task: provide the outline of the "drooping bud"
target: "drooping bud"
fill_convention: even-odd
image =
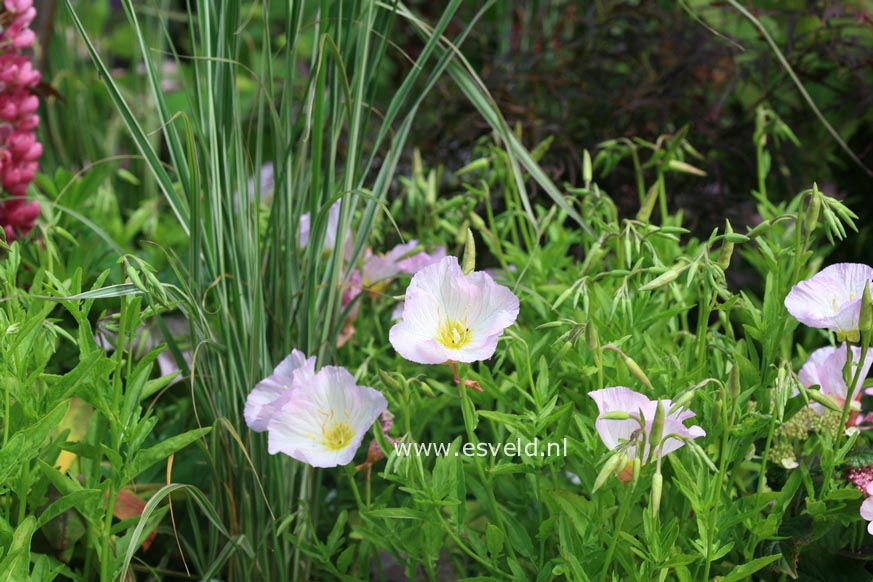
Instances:
[[[653,385],[636,361],[615,346],[610,344],[611,345],[604,346],[603,349],[610,349],[616,352],[621,356],[623,361],[631,374],[651,390],[654,390]]]
[[[592,494],[598,490],[614,472],[622,458],[622,455],[614,454],[606,462],[596,478],[592,491]]]
[[[600,418],[608,420],[627,420],[631,418],[630,413],[623,411],[610,411],[600,416]]]
[[[838,404],[831,396],[824,394],[818,390],[807,390],[807,393],[811,399],[831,410],[838,412],[842,412],[842,408]]]
[[[668,284],[678,278],[685,269],[686,265],[678,266],[672,267],[657,277],[639,288],[640,291],[650,291]]]

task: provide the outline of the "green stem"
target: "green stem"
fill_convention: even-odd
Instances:
[[[495,496],[493,490],[489,483],[481,463],[477,457],[474,461],[478,476],[482,484],[488,498],[490,518],[493,523],[500,524],[501,528],[506,532],[507,527],[504,521]],[[469,397],[465,392],[464,385],[465,375],[458,376],[456,370],[456,382],[458,382],[462,400],[461,405],[464,422],[467,433],[468,441],[477,445],[479,441],[472,428],[474,419],[470,418],[470,414],[475,412],[474,405],[471,399],[469,402],[469,409],[465,402]],[[509,555],[514,558],[515,554],[514,549],[510,543],[507,547]]]
[[[450,537],[459,548],[472,559],[487,568],[502,579],[507,580],[513,579],[509,574],[504,572],[489,562],[483,559],[468,547],[463,542],[452,529],[440,512],[439,508],[434,508],[434,512]]]
[[[715,499],[709,501],[710,509],[708,516],[708,521],[706,547],[706,560],[703,580],[709,580],[712,561],[712,549],[719,506],[720,508],[719,497],[721,493],[726,475],[729,439],[736,413],[735,404],[727,396],[727,392],[722,385],[722,392],[725,404],[722,408],[723,429],[720,449],[718,479],[714,492]],[[730,405],[730,418],[728,414],[728,405]]]
[[[600,577],[601,580],[607,580],[607,575],[609,571],[617,544],[620,532],[622,531],[623,524],[629,510],[631,496],[635,487],[635,483],[631,483],[629,486],[625,486],[625,490],[619,510],[619,514],[616,523],[612,538],[605,558]]]
[[[757,490],[757,494],[760,495],[763,493],[764,486],[766,482],[766,467],[769,459],[769,455],[772,442],[772,438],[775,430],[776,418],[771,409],[771,419],[768,430],[768,433],[762,458]]]
[[[117,488],[110,482],[107,502],[102,534],[100,562],[101,582],[113,582],[113,567],[115,560],[110,558],[110,543],[112,522],[117,494]],[[123,571],[119,575],[124,576]]]
[[[667,225],[668,221],[668,208],[666,198],[666,189],[663,171],[659,171],[657,178],[658,195],[660,212],[661,214],[661,221],[662,225]]]
[[[836,428],[836,433],[834,437],[834,448],[835,454],[840,450],[845,433],[845,426],[848,420],[849,413],[853,399],[855,388],[860,379],[863,368],[862,364],[866,358],[870,343],[870,334],[865,332],[862,336],[861,352],[859,362],[853,374],[851,372],[851,367],[854,360],[853,351],[847,341],[843,343],[846,349],[846,364],[844,370],[844,378],[851,381],[847,383],[847,392],[840,419],[840,423]],[[824,473],[822,487],[822,496],[826,493],[832,479],[833,470],[839,460],[834,456],[830,465]]]

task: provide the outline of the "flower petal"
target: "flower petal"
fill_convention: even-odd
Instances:
[[[860,514],[864,519],[869,521],[873,521],[873,497],[867,497],[862,504],[860,508]]]
[[[311,383],[294,390],[281,408],[271,419],[268,426],[268,449],[271,454],[282,452],[300,461],[316,467],[332,467],[348,464],[353,458],[367,430],[388,406],[383,394],[369,387],[357,386],[349,371],[339,367],[325,366],[314,376]],[[339,448],[331,448],[330,437],[325,433],[338,424],[344,425],[344,433],[348,441]]]
[[[257,384],[247,397],[244,409],[244,418],[250,429],[256,432],[262,432],[266,430],[269,422],[276,410],[273,405],[281,396],[292,389],[290,377],[270,376]]]
[[[830,329],[836,331],[853,331],[858,329],[858,319],[860,312],[860,300],[866,283],[873,280],[873,268],[867,265],[854,263],[841,263],[827,267],[809,279],[796,284],[785,299],[784,303],[789,312],[802,323],[811,327]]]

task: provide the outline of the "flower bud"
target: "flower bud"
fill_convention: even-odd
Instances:
[[[600,416],[599,418],[609,420],[627,420],[631,418],[630,413],[623,411],[610,411]]]
[[[655,415],[652,424],[650,435],[650,450],[655,450],[656,448],[660,448],[660,443],[663,436],[665,412],[663,402],[659,400],[657,404]]]
[[[603,349],[612,349],[620,354],[624,362],[630,373],[648,388],[653,391],[654,389],[652,384],[640,366],[630,357],[614,346],[609,345],[604,347]]]
[[[652,482],[652,495],[651,499],[653,516],[657,517],[659,513],[663,483],[663,475],[658,471],[653,475]]]
[[[817,226],[821,208],[821,197],[816,184],[814,184],[806,214],[806,224],[808,231],[813,231]]]
[[[475,242],[472,231],[468,228],[466,231],[466,237],[462,268],[464,275],[468,275],[475,270],[476,255]]]
[[[601,346],[598,333],[593,323],[589,320],[586,326],[586,338],[587,344],[592,353],[595,365],[599,370],[602,366],[601,353]]]
[[[728,392],[732,398],[736,399],[738,397],[742,390],[739,374],[739,367],[735,362],[729,374],[728,381]]]
[[[587,188],[590,184],[593,178],[592,163],[590,154],[586,148],[583,153],[583,182]]]
[[[727,235],[733,233],[733,230],[729,220],[726,220],[725,237],[717,261],[717,263],[724,271],[729,267],[734,247],[734,242],[727,238]]]
[[[659,276],[639,288],[639,291],[648,291],[653,290],[668,284],[678,278],[680,274],[684,271],[685,266],[674,266]]]
[[[751,239],[766,234],[770,229],[772,227],[772,223],[769,221],[765,221],[760,223],[750,230],[747,235]]]
[[[689,404],[696,394],[696,390],[692,389],[683,393],[674,401],[673,401],[670,409],[667,413],[672,413],[681,409],[682,408],[688,408],[688,404]]]
[[[813,400],[831,410],[838,412],[842,412],[842,408],[838,404],[831,396],[824,394],[818,390],[807,390],[808,396]]]
[[[596,478],[592,491],[592,494],[598,490],[602,486],[617,467],[623,456],[616,454],[610,457],[606,462]]]
[[[871,298],[870,289],[870,282],[867,281],[863,292],[859,320],[859,331],[863,334],[869,334],[873,329],[873,298]]]

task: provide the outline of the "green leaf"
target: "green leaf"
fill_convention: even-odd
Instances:
[[[130,482],[152,465],[167,458],[172,454],[192,443],[200,439],[211,431],[211,427],[207,427],[190,431],[167,439],[158,444],[140,451],[127,463],[124,469],[122,482]]]
[[[30,579],[30,551],[31,539],[36,529],[37,521],[35,517],[31,515],[23,520],[16,529],[10,546],[0,565],[0,582],[24,582]]]
[[[503,552],[505,536],[502,530],[493,524],[489,523],[486,528],[485,535],[487,548],[490,555],[495,558],[499,556]]]
[[[55,428],[60,424],[68,409],[68,401],[56,406],[51,412],[29,427],[14,434],[5,447],[0,450],[0,484],[4,484],[14,475],[20,471],[24,463],[28,463],[40,453],[43,444]]]
[[[782,558],[782,553],[775,554],[755,559],[736,567],[728,574],[719,578],[719,582],[738,582],[747,580],[755,573],[772,563]]]

